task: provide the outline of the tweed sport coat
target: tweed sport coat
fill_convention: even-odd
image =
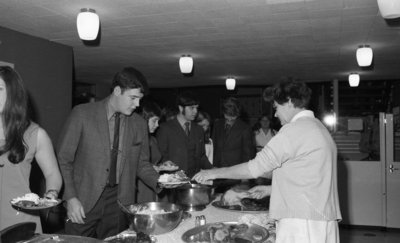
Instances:
[[[249,161],[255,157],[255,147],[253,133],[250,126],[238,118],[230,129],[228,133],[225,132],[225,119],[220,119],[215,122],[213,128],[212,137],[214,148],[214,152],[213,165],[217,167],[226,167]]]
[[[210,169],[212,166],[205,153],[204,132],[203,128],[191,121],[190,133],[188,137],[176,118],[171,120],[161,124],[157,132],[157,139],[160,150],[163,157],[162,161],[170,160],[179,166],[183,170],[186,172],[187,176],[191,177],[202,169]]]
[[[109,173],[111,147],[106,105],[107,107],[108,97],[100,102],[90,103],[79,105],[73,109],[63,128],[57,147],[57,155],[60,168],[64,181],[64,194],[63,198],[67,200],[73,197],[78,198],[82,204],[85,212],[90,211],[98,200],[106,185]],[[123,140],[121,148],[121,159],[119,170],[118,198],[124,205],[136,203],[136,181],[138,175],[147,185],[156,190],[159,175],[153,168],[149,161],[149,152],[148,129],[147,122],[140,116],[134,113],[130,116],[126,117],[125,122]]]

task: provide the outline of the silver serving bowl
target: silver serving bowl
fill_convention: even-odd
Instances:
[[[172,203],[166,202],[150,202],[144,203],[136,204],[125,207],[125,210],[123,210],[128,216],[130,218],[131,226],[135,232],[142,232],[149,235],[157,235],[166,233],[171,231],[178,226],[182,219],[183,210],[180,206]],[[144,214],[140,213],[145,208],[148,213]],[[162,210],[165,212],[160,212]]]
[[[185,211],[196,211],[203,210],[212,200],[212,187],[207,185],[197,184],[186,184],[173,189],[172,188],[172,193],[170,199],[169,197],[170,202],[173,202],[182,206]]]

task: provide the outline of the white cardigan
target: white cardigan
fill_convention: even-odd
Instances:
[[[261,151],[257,154],[255,158],[248,163],[248,167],[252,176],[257,177],[265,173],[273,170],[272,185],[272,189],[270,201],[270,216],[275,219],[288,218],[297,218],[328,221],[341,219],[341,213],[339,208],[339,204],[337,186],[337,148],[329,132],[319,120],[315,118],[312,111],[306,110],[298,113],[288,124],[283,126],[280,130]]]

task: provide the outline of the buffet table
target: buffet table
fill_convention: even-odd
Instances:
[[[191,217],[187,218],[180,223],[177,228],[170,232],[165,234],[160,235],[156,235],[157,243],[169,243],[173,242],[176,243],[180,243],[184,242],[181,238],[186,231],[195,227],[195,220],[196,216],[204,215],[206,218],[206,223],[223,222],[221,221],[230,222],[237,222],[244,214],[243,212],[239,212],[235,211],[220,209],[213,206],[210,203],[204,210],[200,211],[190,212]],[[266,242],[267,243],[275,243],[275,234],[274,229],[269,229],[270,235]],[[263,216],[267,217],[269,213],[263,213],[262,217]],[[122,232],[127,234],[130,230]]]

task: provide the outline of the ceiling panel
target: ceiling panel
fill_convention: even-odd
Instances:
[[[108,83],[114,74],[124,66],[133,65],[142,71],[148,79],[151,87],[170,87],[204,85],[222,85],[226,76],[235,75],[239,85],[265,85],[278,81],[283,76],[290,76],[307,81],[329,81],[333,79],[346,80],[349,72],[357,71],[362,73],[362,80],[389,79],[400,79],[400,26],[399,21],[385,21],[379,14],[376,0],[193,0],[23,0],[1,0],[0,5],[0,26],[74,47],[76,81],[92,83]],[[76,29],[76,17],[81,8],[94,8],[101,19],[101,34],[97,45],[87,45],[79,39]],[[357,46],[368,43],[374,50],[374,66],[368,70],[358,68],[355,58]],[[194,57],[195,71],[191,77],[185,77],[179,72],[178,59],[182,54],[189,54]]]

